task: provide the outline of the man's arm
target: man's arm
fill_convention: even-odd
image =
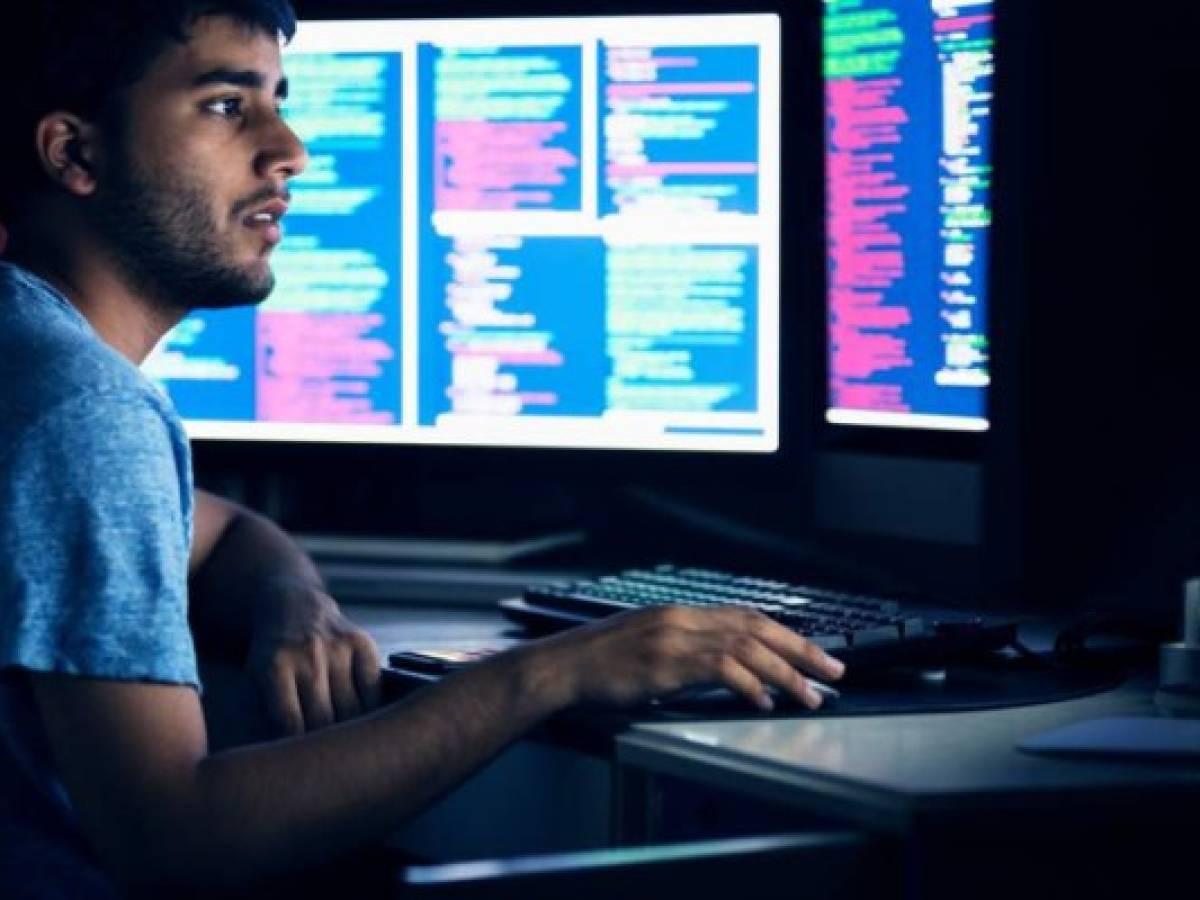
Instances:
[[[55,758],[81,822],[106,868],[127,888],[241,887],[254,878],[319,863],[388,833],[397,823],[480,765],[517,734],[560,704],[553,694],[520,684],[530,667],[509,661],[413,697],[409,702],[313,734],[207,755],[203,716],[195,690],[187,687],[108,682],[53,675],[34,675],[35,692]]]
[[[31,678],[54,756],[84,828],[107,867],[127,885],[235,886],[261,875],[320,862],[386,833],[472,772],[517,736],[557,710],[581,701],[622,705],[699,682],[722,681],[766,709],[770,705],[764,685],[774,685],[813,706],[798,666],[832,679],[840,669],[813,645],[764,616],[739,609],[658,609],[621,616],[505,653],[421,691],[404,702],[313,734],[209,755],[199,703],[193,689],[36,674]]]
[[[296,734],[355,716],[379,703],[379,655],[369,636],[345,617],[327,592],[314,564],[290,537],[266,518],[198,489],[195,493],[194,535],[189,564],[189,617],[199,646],[245,662],[252,676],[261,689],[269,714],[282,733]]]

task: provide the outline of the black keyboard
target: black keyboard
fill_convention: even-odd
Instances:
[[[707,569],[664,565],[646,569],[634,569],[598,578],[528,587],[521,598],[499,601],[505,616],[537,632],[545,633],[634,609],[670,605],[701,607],[738,606],[756,609],[798,632],[857,670],[897,666],[940,668],[952,662],[1003,648],[1016,640],[1016,623],[961,613],[898,600]]]

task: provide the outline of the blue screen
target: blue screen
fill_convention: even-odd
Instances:
[[[193,313],[167,336],[145,368],[171,395],[194,437],[226,439],[486,444],[770,452],[778,444],[779,196],[779,20],[773,15],[305,22],[283,59],[292,90],[284,113],[309,151],[310,165],[291,184],[293,200],[273,262],[277,288],[260,307]]]
[[[970,431],[987,429],[986,393],[989,382],[987,320],[988,233],[991,222],[991,124],[994,54],[992,0],[925,0],[897,3],[886,0],[825,0],[824,35],[827,190],[829,385],[827,418],[843,424],[921,427]]]

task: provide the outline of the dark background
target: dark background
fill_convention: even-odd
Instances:
[[[987,436],[871,433],[822,425],[824,330],[819,2],[690,2],[298,2],[301,17],[776,11],[784,15],[784,267],[783,447],[774,456],[750,458],[613,451],[524,451],[478,448],[339,448],[197,444],[197,480],[265,509],[299,532],[515,538],[567,527],[584,527],[593,535],[585,554],[541,560],[539,564],[691,561],[923,591],[959,605],[1048,609],[1070,614],[1089,608],[1115,609],[1165,628],[1175,621],[1179,578],[1195,567],[1197,542],[1193,340],[1194,269],[1200,225],[1196,130],[1200,14],[1185,2],[1113,5],[1045,0],[998,0],[992,430]],[[820,510],[844,496],[857,524],[830,528]],[[872,526],[874,494],[893,506],[886,525]],[[831,460],[857,491],[822,482]],[[978,523],[967,537],[952,533],[960,520]]]

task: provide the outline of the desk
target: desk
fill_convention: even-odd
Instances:
[[[613,738],[610,757],[553,740],[554,728],[519,743],[409,827],[398,841],[407,850],[445,861],[637,844],[850,827],[876,837],[894,853],[896,897],[1105,896],[1171,884],[1171,874],[1186,869],[1200,828],[1200,766],[1070,760],[1028,756],[1013,747],[1025,735],[1083,718],[1152,714],[1148,680],[1082,699],[1003,710],[894,716],[760,718],[723,721],[631,722]],[[349,605],[346,611],[370,630],[385,650],[504,641],[507,624],[491,609],[440,611]]]
[[[1150,681],[1136,679],[1116,690],[1073,701],[981,712],[847,718],[636,724],[617,740],[618,783],[622,794],[622,832],[626,840],[673,841],[688,833],[696,795],[708,792],[708,818],[719,822],[721,802],[711,796],[758,802],[772,821],[814,821],[858,828],[902,844],[907,896],[1113,896],[1135,887],[1143,895],[1155,880],[1165,888],[1190,867],[1200,823],[1200,765],[1053,758],[1022,753],[1013,747],[1021,737],[1071,722],[1098,717],[1153,715]]]

